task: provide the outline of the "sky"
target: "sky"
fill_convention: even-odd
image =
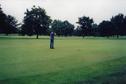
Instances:
[[[34,5],[39,6],[45,9],[47,13],[47,15],[51,16],[51,17],[54,21],[54,19],[63,20],[61,21],[67,20],[71,22],[72,24],[76,24],[76,21],[77,23],[79,17],[86,16],[90,16],[88,17],[93,18],[95,23],[99,23],[103,20],[108,20],[113,16],[118,14],[119,13],[124,13],[122,14],[126,15],[126,0],[0,0],[0,3],[2,8],[5,13],[14,16],[20,22],[22,22],[24,15],[24,13],[28,7],[29,10]]]

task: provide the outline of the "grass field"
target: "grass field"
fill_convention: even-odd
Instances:
[[[56,37],[55,42],[55,49],[49,49],[49,37],[42,37],[39,39],[30,38],[24,37],[16,37],[10,36],[12,37],[0,37],[0,84],[126,84],[126,40],[124,39],[117,39],[95,38],[87,38],[83,39],[79,37],[66,37],[68,38],[60,37]]]

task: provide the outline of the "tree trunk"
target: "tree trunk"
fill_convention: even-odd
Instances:
[[[117,35],[117,40],[119,37],[119,35]]]
[[[86,35],[83,35],[83,39],[85,36]]]
[[[10,33],[5,33],[6,36],[10,35],[8,34]]]
[[[36,39],[38,39],[38,35],[37,33]]]

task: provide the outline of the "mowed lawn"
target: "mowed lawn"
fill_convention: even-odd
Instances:
[[[0,84],[126,84],[126,41],[125,39],[121,39],[93,38],[84,38],[84,39],[80,37],[56,37],[55,40],[55,49],[49,49],[49,37],[45,36],[47,37],[40,37],[40,39],[35,39],[31,37],[0,37]]]

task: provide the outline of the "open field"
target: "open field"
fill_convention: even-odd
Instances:
[[[55,49],[51,50],[50,48],[49,50],[49,37],[42,37],[39,39],[30,38],[24,37],[15,37],[11,36],[13,37],[0,37],[0,84],[126,84],[126,40],[124,39],[116,39],[96,38],[83,39],[79,37],[69,37],[65,38],[60,37],[56,37],[55,42]]]

